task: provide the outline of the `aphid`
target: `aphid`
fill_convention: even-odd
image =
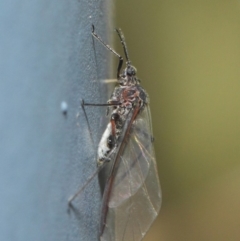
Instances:
[[[140,85],[140,81],[136,75],[136,68],[131,65],[124,37],[120,29],[115,29],[118,35],[122,44],[126,59],[126,67],[120,74],[123,63],[123,58],[108,45],[96,34],[93,26],[92,33],[93,37],[99,41],[109,50],[116,55],[119,59],[117,70],[117,78],[118,86],[115,88],[111,97],[106,104],[91,104],[83,102],[82,106],[109,106],[110,120],[103,134],[98,147],[98,156],[97,163],[98,169],[88,182],[106,165],[111,165],[110,171],[103,192],[99,236],[99,241],[137,241],[142,240],[146,233],[157,216],[159,212],[161,204],[161,191],[158,176],[155,155],[154,151],[149,100],[147,93]],[[71,202],[82,190],[85,186],[68,201]]]

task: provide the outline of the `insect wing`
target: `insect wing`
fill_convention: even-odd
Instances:
[[[152,134],[150,108],[146,106],[142,112],[138,115],[136,119],[132,124],[126,146],[122,154],[119,158],[121,157],[112,188],[108,205],[108,211],[106,219],[106,223],[104,231],[101,237],[101,241],[108,241],[113,240],[118,241],[127,241],[131,240],[136,241],[142,240],[146,233],[158,214],[161,206],[161,191],[158,176],[154,148],[152,142]]]

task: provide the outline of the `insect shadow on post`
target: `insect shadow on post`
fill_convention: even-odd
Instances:
[[[122,45],[126,59],[126,66],[121,73],[124,58],[102,40],[100,36],[96,34],[94,26],[92,26],[92,36],[100,42],[106,48],[119,58],[117,69],[117,80],[118,84],[106,104],[86,103],[82,100],[82,106],[86,119],[91,137],[92,138],[89,122],[85,110],[85,106],[106,106],[110,108],[110,119],[99,143],[97,153],[97,169],[78,192],[69,198],[68,202],[70,206],[72,202],[84,189],[88,184],[106,165],[110,165],[110,170],[103,192],[99,232],[99,240],[104,241],[118,240],[125,241],[132,240],[137,241],[142,240],[146,233],[157,216],[159,212],[161,204],[161,190],[158,177],[153,142],[151,119],[148,96],[145,90],[140,86],[140,81],[136,75],[137,70],[131,63],[124,37],[120,29],[116,29]]]

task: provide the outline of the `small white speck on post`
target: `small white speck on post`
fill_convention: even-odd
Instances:
[[[60,107],[61,105],[61,110],[64,115],[66,115],[67,114],[68,106],[66,102],[64,101],[62,101]]]

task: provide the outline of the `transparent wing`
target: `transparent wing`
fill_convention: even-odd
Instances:
[[[103,233],[101,237],[101,241],[128,241],[130,240],[135,241],[142,240],[154,220],[158,214],[161,204],[161,191],[157,171],[155,155],[152,140],[152,136],[151,119],[149,107],[146,107],[137,117],[132,125],[128,142],[122,154],[112,188],[108,205],[108,210],[106,220],[106,225]]]

